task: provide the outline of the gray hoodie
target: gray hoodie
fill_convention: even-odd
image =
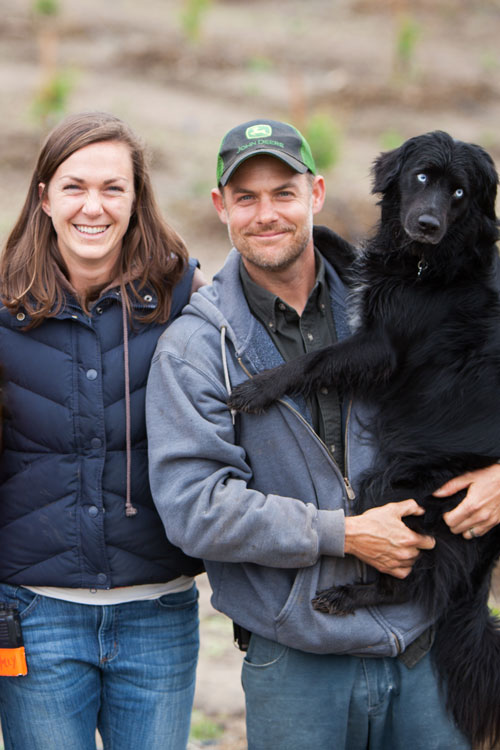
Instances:
[[[229,389],[254,373],[283,362],[265,329],[249,312],[239,278],[239,255],[234,248],[213,283],[193,295],[183,314],[161,335],[151,367],[146,400],[152,494],[170,540],[191,556],[203,558],[213,591],[212,605],[252,632],[303,651],[368,656],[394,656],[401,652],[432,623],[429,617],[414,603],[360,609],[353,616],[339,617],[316,612],[309,603],[319,589],[364,578],[369,581],[372,571],[352,556],[344,556],[344,516],[352,512],[350,497],[362,471],[368,468],[374,455],[368,437],[363,433],[361,408],[350,407],[346,426],[345,467],[338,467],[310,425],[304,400],[285,398],[262,415],[231,414],[226,404]],[[343,304],[344,289],[335,269],[325,261],[335,319],[339,330],[339,306]],[[335,258],[337,235],[328,233],[329,259]]]

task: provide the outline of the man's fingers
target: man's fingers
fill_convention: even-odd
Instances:
[[[420,549],[430,549],[434,548],[436,543],[435,538],[428,536],[419,535],[419,540],[416,546]]]
[[[425,513],[425,510],[420,506],[417,503],[414,499],[407,499],[409,500],[400,501],[397,505],[399,509],[400,513],[400,517],[404,517],[410,515],[421,515]]]

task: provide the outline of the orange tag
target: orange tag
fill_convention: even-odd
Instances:
[[[22,676],[28,673],[24,646],[20,646],[15,648],[0,648],[0,676]]]

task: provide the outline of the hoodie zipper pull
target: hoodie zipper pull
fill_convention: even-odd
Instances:
[[[354,490],[351,485],[349,479],[346,477],[344,477],[344,481],[346,489],[347,496],[350,501],[354,500],[356,496]]]

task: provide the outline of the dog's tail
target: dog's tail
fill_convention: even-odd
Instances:
[[[462,732],[470,739],[474,747],[487,743],[487,747],[495,746],[500,740],[500,619],[493,614],[488,605],[489,577],[471,599],[459,601],[456,606],[452,605],[438,623],[434,653],[437,668],[444,683],[448,698],[448,708]]]

